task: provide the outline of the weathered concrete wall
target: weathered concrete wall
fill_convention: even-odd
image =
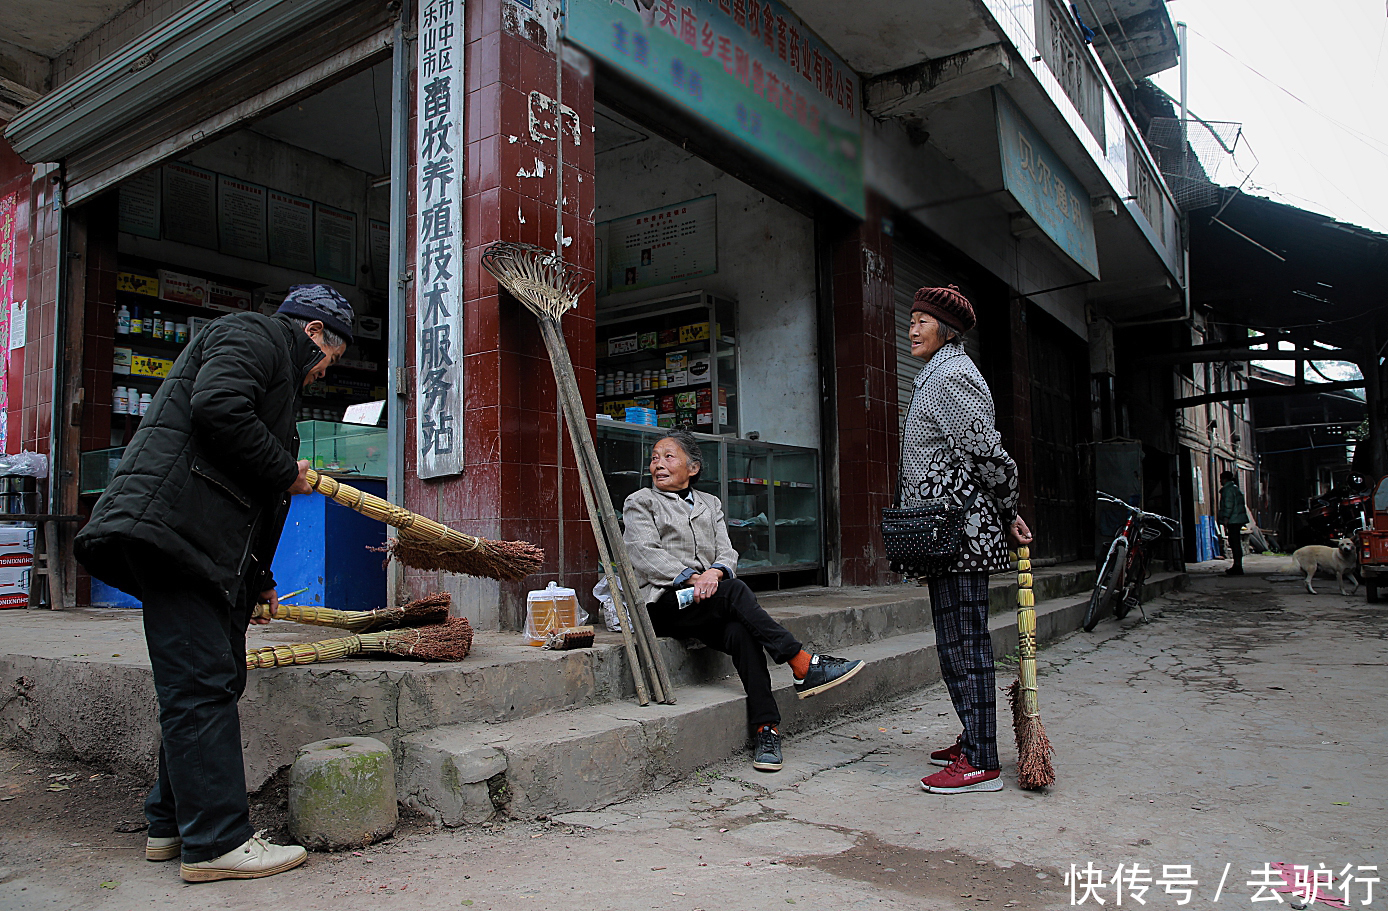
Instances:
[[[717,197],[718,269],[715,275],[601,298],[599,308],[701,289],[738,301],[739,391],[742,398],[740,432],[759,431],[764,441],[818,448],[820,444],[813,221],[663,139],[652,135],[643,140],[597,155],[596,221],[601,222],[716,193]]]

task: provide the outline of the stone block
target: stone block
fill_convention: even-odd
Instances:
[[[392,835],[398,822],[394,764],[390,750],[377,739],[366,737],[341,737],[311,743],[301,748],[290,772],[289,793],[289,824],[292,835],[300,843],[313,850],[334,850],[370,844]]]
[[[406,736],[400,742],[401,801],[407,806],[424,813],[437,823],[451,827],[484,822],[492,818],[496,810],[492,794],[493,788],[502,786],[507,766],[506,757],[496,749],[481,743],[472,729],[465,727],[437,729]]]

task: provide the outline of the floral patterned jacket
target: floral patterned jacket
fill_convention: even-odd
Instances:
[[[961,345],[954,341],[939,349],[915,378],[913,396],[904,431],[901,464],[901,501],[903,506],[924,505],[924,501],[946,499],[961,507],[974,490],[980,491],[965,521],[965,543],[952,572],[1001,572],[1010,568],[1006,533],[1016,514],[1019,493],[1016,463],[1001,446],[992,397],[980,373]]]

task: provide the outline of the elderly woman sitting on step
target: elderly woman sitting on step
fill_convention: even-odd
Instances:
[[[864,662],[808,653],[788,631],[769,616],[746,584],[735,577],[738,555],[730,543],[720,499],[690,486],[702,468],[703,456],[696,438],[686,431],[672,431],[655,443],[649,465],[655,489],[641,489],[629,496],[624,505],[625,543],[641,589],[639,603],[645,603],[657,635],[696,639],[732,658],[747,694],[747,714],[754,742],[753,767],[761,771],[779,771],[782,766],[778,711],[763,650],[778,664],[790,663],[799,699],[814,695],[846,681],[860,671]]]

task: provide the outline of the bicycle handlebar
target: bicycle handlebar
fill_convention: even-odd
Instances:
[[[1103,491],[1096,491],[1096,498],[1123,507],[1141,518],[1158,520],[1174,532],[1179,532],[1179,524],[1174,520],[1156,513],[1147,512]]]

